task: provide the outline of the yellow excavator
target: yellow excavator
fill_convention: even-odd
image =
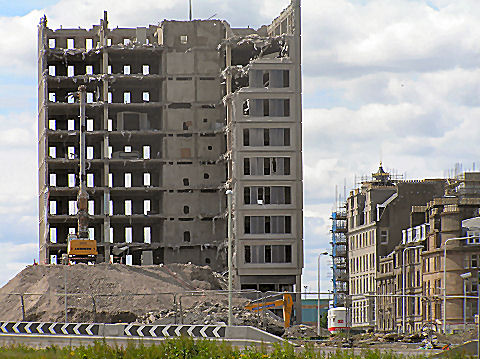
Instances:
[[[76,234],[69,234],[67,238],[67,248],[68,264],[77,263],[83,263],[96,262],[96,258],[98,254],[96,240],[89,239],[88,226],[88,194],[86,190],[85,155],[85,109],[86,87],[83,85],[79,87],[80,105],[80,156],[79,167],[80,171],[79,182],[79,190],[77,196],[77,206],[78,210],[77,214],[78,228]]]
[[[284,293],[282,299],[271,301],[265,302],[261,301],[257,301],[251,302],[245,306],[245,309],[255,311],[260,311],[268,309],[273,309],[282,308],[283,310],[284,327],[286,328],[290,327],[290,324],[293,307],[293,302],[292,295],[288,293]]]

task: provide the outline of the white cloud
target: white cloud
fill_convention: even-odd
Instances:
[[[382,158],[386,168],[395,168],[410,178],[439,177],[457,161],[469,166],[479,159],[480,107],[480,8],[476,0],[431,0],[433,7],[425,1],[398,0],[394,1],[372,0],[363,2],[342,0],[303,0],[302,4],[305,112],[304,123],[305,249],[305,280],[311,288],[316,288],[316,255],[321,248],[328,248],[330,215],[334,201],[335,184],[343,196],[344,182],[348,191],[352,187],[355,176],[367,175],[374,171]],[[111,0],[74,2],[70,0],[61,0],[55,5],[17,17],[0,17],[0,162],[5,170],[0,175],[0,213],[4,217],[0,224],[0,240],[5,241],[11,236],[31,236],[36,247],[37,205],[37,153],[35,104],[37,53],[37,25],[41,16],[46,12],[50,28],[79,26],[90,29],[93,24],[98,24],[104,9],[108,10],[110,27],[129,27],[154,25],[166,18],[187,19],[187,1],[115,1]],[[288,4],[288,0],[241,1],[206,0],[193,2],[194,18],[224,18],[234,26],[260,26],[278,15]],[[13,258],[4,260],[18,268],[31,260]],[[328,266],[325,260],[321,272],[328,273]],[[322,287],[328,286],[328,279],[323,279]]]
[[[2,242],[2,250],[0,253],[0,286],[2,286],[14,276],[28,265],[33,264],[34,258],[38,263],[38,244],[36,241],[21,244],[13,242]]]

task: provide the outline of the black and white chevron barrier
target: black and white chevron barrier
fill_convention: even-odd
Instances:
[[[150,325],[130,324],[125,327],[124,332],[125,336],[138,337],[148,337],[165,338],[179,336],[187,336],[201,338],[225,338],[226,326],[196,325]]]
[[[52,335],[71,335],[94,336],[99,335],[99,324],[77,323],[59,323],[37,322],[0,322],[0,334],[29,334]]]

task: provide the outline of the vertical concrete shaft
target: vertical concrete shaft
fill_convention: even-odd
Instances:
[[[77,215],[78,223],[78,238],[88,238],[88,194],[86,190],[85,158],[85,133],[86,125],[85,116],[86,86],[82,85],[77,89],[79,90],[80,106],[80,128],[79,153],[80,157],[79,162],[79,191],[77,197],[77,205],[78,211]]]
[[[105,10],[103,20],[101,20],[100,37],[100,42],[103,49],[102,54],[102,64],[103,86],[102,97],[104,102],[103,109],[103,130],[106,131],[103,140],[103,159],[107,159],[109,155],[109,146],[108,123],[109,114],[108,101],[108,90],[109,84],[107,76],[108,74],[108,61],[107,40],[108,22],[107,17],[107,13]],[[105,189],[103,197],[104,197],[103,209],[104,219],[103,231],[104,253],[104,261],[108,263],[110,259],[110,245],[108,244],[110,241],[110,224],[109,207],[110,201],[109,178],[110,167],[108,162],[104,162],[104,176],[103,180]]]
[[[232,238],[233,234],[232,225],[232,193],[231,189],[226,191],[227,196],[228,208],[228,325],[231,326],[233,325],[232,300],[233,275],[232,246]]]

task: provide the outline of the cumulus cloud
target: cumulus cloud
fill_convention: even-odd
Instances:
[[[304,92],[304,165],[305,281],[312,291],[316,289],[316,255],[330,246],[329,217],[333,207],[336,184],[341,197],[353,187],[356,180],[374,171],[382,159],[386,168],[404,174],[409,178],[440,177],[456,162],[463,162],[467,168],[479,159],[480,145],[478,141],[480,108],[480,40],[480,9],[476,0],[399,0],[392,2],[377,0],[360,1],[346,0],[302,0],[302,17]],[[33,239],[36,245],[37,208],[36,97],[37,25],[41,15],[46,14],[50,28],[83,27],[89,29],[108,11],[110,27],[129,27],[155,25],[167,18],[183,20],[188,16],[187,1],[117,1],[109,0],[76,2],[69,0],[61,0],[45,8],[33,10],[22,16],[0,18],[0,164],[9,170],[0,174],[0,241],[7,241],[11,238]],[[289,4],[289,0],[237,1],[212,0],[198,1],[193,0],[194,18],[225,18],[233,27],[250,26],[255,28],[267,23]],[[30,261],[25,258],[11,260],[18,267]],[[328,262],[325,258],[321,273],[328,273]],[[330,286],[328,279],[323,279],[322,288]]]

